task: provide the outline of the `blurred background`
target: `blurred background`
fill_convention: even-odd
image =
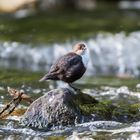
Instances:
[[[140,5],[140,1],[130,0],[132,1],[120,0],[50,0],[0,0],[0,63],[1,79],[5,79],[5,71],[15,70],[17,74],[20,71],[36,72],[43,73],[47,71],[57,58],[71,50],[73,45],[77,42],[84,41],[88,46],[90,50],[90,60],[87,72],[86,73],[87,76],[106,76],[129,77],[140,77]]]
[[[51,89],[65,86],[59,82],[53,83],[45,82],[39,83],[38,81],[49,69],[52,64],[62,55],[70,51],[75,43],[82,41],[86,43],[90,51],[90,60],[87,71],[83,77],[75,83],[83,92],[91,95],[97,99],[97,100],[106,102],[105,107],[107,106],[108,101],[118,106],[118,113],[116,113],[117,118],[111,117],[116,121],[128,123],[128,128],[131,122],[139,121],[140,107],[140,98],[139,94],[140,90],[140,14],[140,0],[130,0],[128,1],[124,0],[0,0],[0,108],[12,99],[7,92],[7,86],[23,90],[34,99],[39,97]],[[89,130],[93,130],[95,138],[99,136],[97,139],[119,139],[140,139],[139,129],[139,125],[132,125],[130,133],[125,127],[123,132],[119,131],[118,135],[114,130],[112,136],[110,132],[108,134],[104,131],[99,133],[94,132],[94,128],[90,126]],[[25,139],[26,135],[23,135],[23,139],[15,130],[16,127],[8,119],[7,124],[8,131],[0,132],[0,139],[14,139],[18,140]],[[0,121],[0,127],[5,129],[6,124]],[[22,131],[23,127],[21,130],[23,133],[28,131],[28,128]],[[26,107],[24,103],[19,108]],[[14,133],[8,132],[14,128]],[[133,104],[133,108],[129,107]],[[100,112],[98,116],[102,116]],[[29,135],[28,139],[32,139]],[[111,116],[110,117],[106,120],[110,120]],[[62,130],[62,135],[65,135]],[[134,126],[138,127],[136,130]],[[113,130],[115,128],[113,124]],[[34,134],[40,136],[36,133]],[[111,106],[106,107],[110,108]]]

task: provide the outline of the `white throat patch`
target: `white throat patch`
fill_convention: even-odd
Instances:
[[[81,54],[82,60],[85,67],[86,68],[87,68],[89,60],[89,53],[87,49],[84,54]]]

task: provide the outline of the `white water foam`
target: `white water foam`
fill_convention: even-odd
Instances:
[[[114,74],[116,75],[120,75],[139,76],[140,74],[140,32],[134,32],[127,35],[123,32],[120,33],[116,34],[107,33],[109,34],[103,34],[99,33],[95,38],[90,38],[87,40],[85,42],[89,48],[90,52],[90,62],[86,74],[91,75],[98,75],[96,74],[105,75],[110,75]],[[34,71],[47,71],[50,67],[59,57],[68,52],[72,49],[72,46],[76,43],[74,42],[67,42],[63,44],[57,44],[57,43],[50,45],[40,45],[37,47],[32,47],[32,45],[28,44],[23,44],[16,42],[1,42],[0,45],[0,66],[2,67],[22,69],[26,69]]]

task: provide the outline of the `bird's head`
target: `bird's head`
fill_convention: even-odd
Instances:
[[[82,57],[82,61],[83,61],[85,67],[87,67],[89,59],[89,51],[87,45],[84,43],[77,43],[74,47],[74,53],[76,53],[76,54],[81,56]]]
[[[88,49],[85,43],[78,43],[76,44],[75,44],[73,48],[75,53],[79,55],[83,55],[88,52]]]

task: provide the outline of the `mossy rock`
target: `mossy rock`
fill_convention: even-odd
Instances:
[[[93,118],[92,116],[92,120],[111,120],[112,118],[112,114],[115,107],[115,105],[114,107],[110,101],[106,102],[99,102],[96,104],[82,104],[81,103],[80,108],[82,112],[82,114],[87,115],[91,115],[92,113]]]
[[[124,104],[112,105],[114,104],[110,101],[100,101],[99,103],[95,104],[82,104],[81,103],[80,108],[82,112],[82,114],[87,115],[91,115],[92,113],[92,117],[91,119],[95,121],[99,121],[101,120],[108,121],[106,120],[121,122],[126,123],[130,123],[140,121],[140,106],[139,102],[138,104]]]
[[[128,123],[130,123],[140,121],[140,105],[139,103],[137,104],[123,105],[116,107],[116,109],[114,109],[112,114],[113,114],[112,118],[117,121]]]
[[[82,118],[81,110],[78,105],[78,103],[81,103],[81,105],[84,101],[85,103],[84,98],[91,103],[97,102],[96,100],[88,95],[87,96],[80,93],[78,95],[73,93],[72,91],[66,88],[59,88],[61,89],[57,89],[50,91],[43,96],[39,98],[31,104],[25,113],[22,119],[21,118],[21,122],[23,125],[37,128],[43,128],[50,129],[53,127],[62,126],[75,125],[75,123],[80,123]]]
[[[69,125],[73,126],[78,123],[81,123],[81,121],[99,121],[101,120],[108,121],[129,122],[139,121],[140,119],[140,104],[127,105],[121,104],[115,105],[110,101],[101,101],[99,102],[92,97],[92,96],[82,93],[75,94],[74,92],[69,89],[65,88],[59,88],[61,89],[57,89],[50,91],[43,96],[39,98],[31,104],[25,113],[22,119],[21,118],[21,123],[26,126],[37,128],[43,128],[51,130],[55,128],[56,127],[65,126],[69,126]]]

